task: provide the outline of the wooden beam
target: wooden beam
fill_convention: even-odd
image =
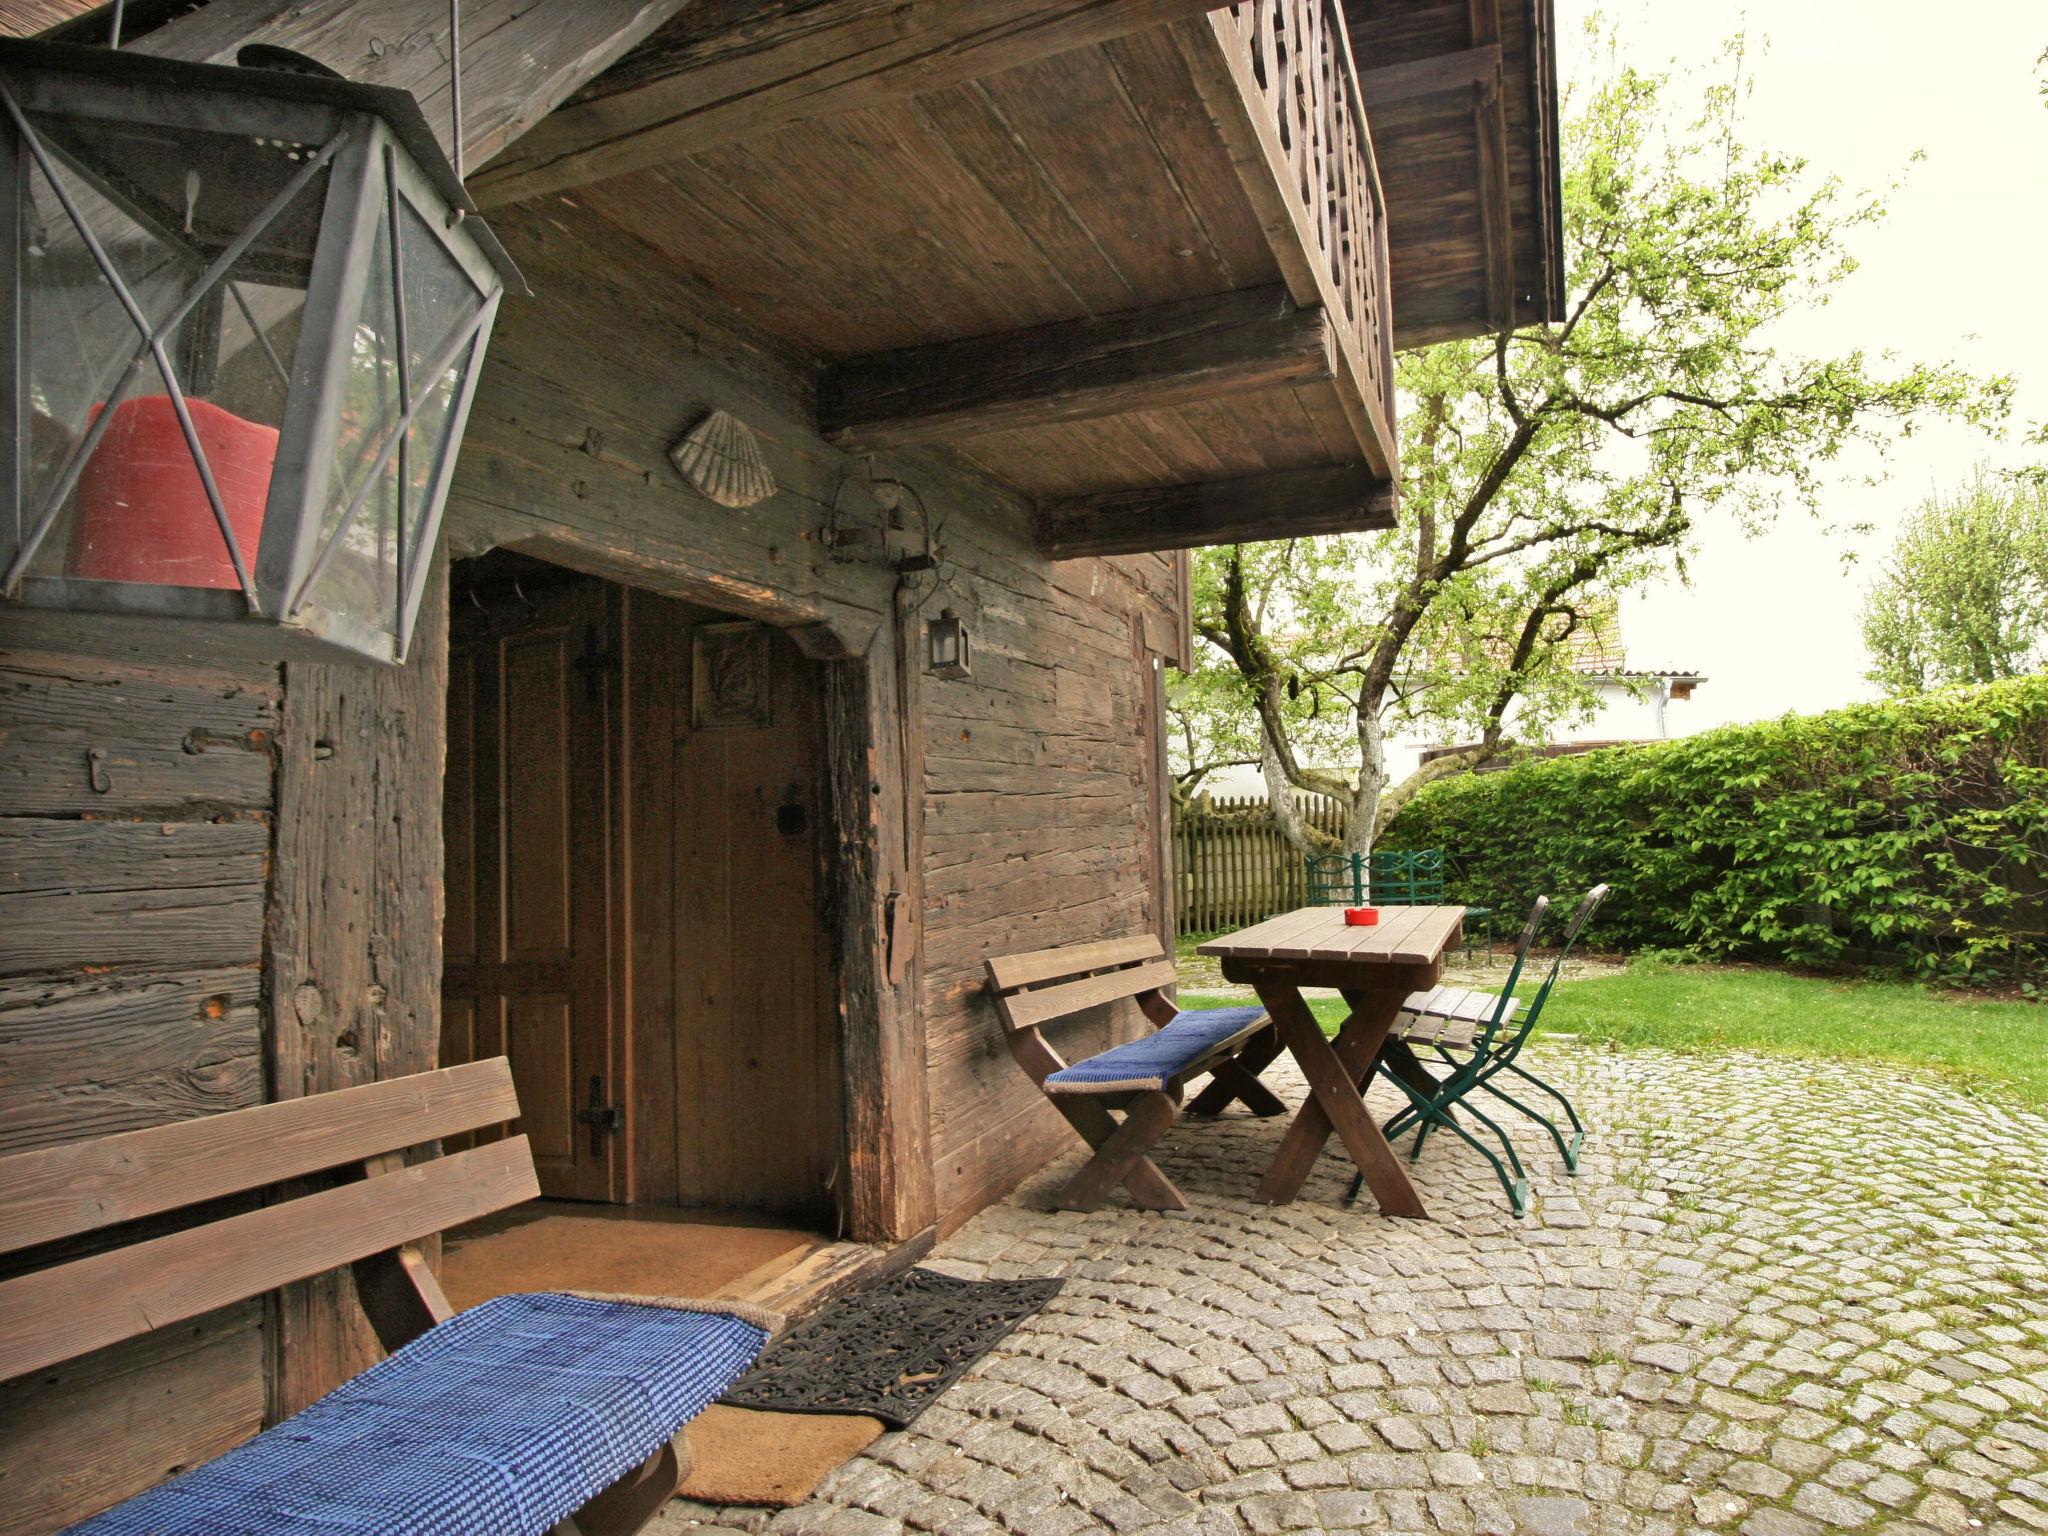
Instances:
[[[699,0],[613,70],[535,130],[471,189],[486,208],[600,180],[815,118],[884,104],[1201,13],[1212,0]]]
[[[462,97],[467,171],[496,155],[684,8],[689,0],[464,0],[462,12]],[[452,144],[445,6],[414,0],[214,0],[134,40],[136,52],[230,65],[243,45],[259,43],[292,48],[362,82],[411,90],[445,148]]]
[[[1484,258],[1488,325],[1496,332],[1513,328],[1515,316],[1515,287],[1509,158],[1504,94],[1497,75],[1491,82],[1472,85],[1474,123],[1478,152],[1478,191],[1481,239]],[[1498,47],[1500,40],[1499,0],[1468,0],[1473,48]]]
[[[1502,78],[1501,48],[1498,42],[1360,72],[1359,83],[1368,112],[1393,104],[1470,87],[1498,89]]]
[[[1336,340],[1321,308],[1298,308],[1282,284],[1006,333],[873,355],[830,366],[819,382],[820,433],[838,446],[865,452],[1208,400],[1243,391],[1329,380],[1334,376]]]
[[[1122,554],[1304,535],[1383,529],[1393,525],[1393,490],[1368,465],[1360,463],[1278,471],[1232,480],[1116,491],[1040,503],[1032,519],[1033,541],[1041,553],[1053,559]]]

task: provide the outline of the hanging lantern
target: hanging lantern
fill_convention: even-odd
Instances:
[[[308,74],[191,64],[114,51],[0,41],[0,356],[11,368],[0,427],[5,509],[0,521],[0,596],[20,606],[204,625],[234,653],[403,660],[489,332],[503,290],[525,286],[470,202],[408,93]]]
[[[971,678],[971,643],[969,631],[952,609],[946,607],[940,616],[928,621],[928,670],[934,675],[951,680],[967,680]]]

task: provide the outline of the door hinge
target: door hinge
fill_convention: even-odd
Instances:
[[[623,1132],[625,1121],[624,1109],[619,1105],[606,1103],[602,1077],[593,1074],[589,1081],[589,1106],[578,1112],[577,1119],[590,1128],[592,1156],[601,1158],[606,1152],[606,1137]]]

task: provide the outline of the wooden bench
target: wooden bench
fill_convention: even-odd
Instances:
[[[1250,1042],[1273,1031],[1262,1007],[1180,1011],[1162,990],[1176,981],[1176,970],[1154,936],[1085,943],[987,959],[987,978],[1012,1055],[1095,1152],[1055,1200],[1059,1209],[1096,1210],[1120,1182],[1147,1209],[1182,1210],[1188,1203],[1148,1157],[1149,1151],[1180,1115],[1184,1083],[1207,1072],[1229,1089],[1222,1102],[1240,1098],[1259,1115],[1279,1114],[1285,1105],[1236,1060]],[[1156,1028],[1150,1033],[1070,1065],[1042,1036],[1042,1027],[1130,998]]]
[[[77,1535],[263,1530],[270,1536],[459,1530],[466,1536],[620,1536],[639,1527],[673,1496],[689,1464],[681,1425],[753,1361],[777,1320],[739,1305],[642,1302],[559,1293],[494,1298],[455,1317],[418,1244],[437,1232],[539,1195],[528,1139],[519,1135],[408,1164],[403,1150],[516,1119],[519,1111],[508,1062],[500,1059],[0,1158],[0,1254],[27,1271],[0,1282],[0,1379],[19,1377],[344,1266],[389,1357],[309,1408],[213,1461],[70,1529]],[[344,1180],[260,1205],[235,1197],[338,1170]],[[166,1213],[221,1200],[237,1209],[164,1234]],[[159,1236],[110,1231],[143,1221]]]

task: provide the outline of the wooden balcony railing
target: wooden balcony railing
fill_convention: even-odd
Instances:
[[[1239,159],[1241,176],[1250,151],[1264,162],[1265,179],[1243,176],[1297,303],[1321,303],[1339,333],[1350,377],[1345,402],[1372,467],[1392,481],[1396,468],[1387,219],[1356,67],[1339,0],[1246,0],[1208,14],[1203,23],[1217,42],[1237,101],[1208,101]]]

